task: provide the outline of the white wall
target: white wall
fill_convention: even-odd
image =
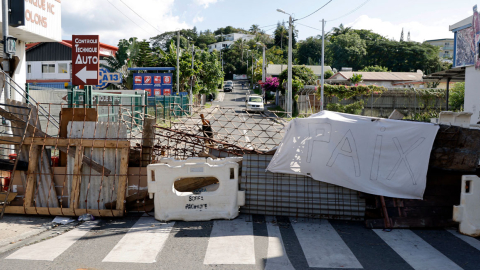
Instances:
[[[471,118],[471,124],[475,124],[480,121],[480,70],[475,70],[474,66],[470,66],[466,67],[465,80],[465,90],[464,107],[464,111],[468,112],[472,112],[473,114]]]
[[[70,69],[71,61],[30,61],[26,63],[27,66],[31,64],[31,73],[27,73],[27,69],[24,70],[27,75],[27,80],[70,80],[71,76],[70,73]],[[42,64],[55,64],[55,73],[42,73]],[[60,73],[59,64],[67,64],[67,73]]]

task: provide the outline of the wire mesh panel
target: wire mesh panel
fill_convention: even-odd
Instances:
[[[284,174],[267,172],[266,169],[273,155],[247,154],[243,156],[241,181],[240,185],[241,189],[246,191],[246,204],[241,209],[242,212],[252,214],[275,215],[316,218],[341,219],[363,219],[365,212],[365,200],[360,196],[359,192],[338,186],[314,180],[308,177],[290,174]]]
[[[12,184],[16,171],[27,171],[28,165],[22,158],[28,153],[25,153],[26,148],[22,146],[25,134],[26,126],[23,121],[24,120],[28,121],[30,116],[30,107],[18,106],[7,104],[0,104],[0,111],[5,112],[10,112],[10,114],[14,119],[8,120],[4,117],[1,117],[0,126],[0,199],[1,209],[0,218],[3,217],[4,212],[7,205],[16,198],[17,195],[16,190],[12,190]]]

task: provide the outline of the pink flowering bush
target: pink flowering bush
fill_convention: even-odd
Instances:
[[[279,86],[280,85],[279,80],[277,77],[268,77],[263,85],[263,89],[266,91],[270,91],[275,92]]]

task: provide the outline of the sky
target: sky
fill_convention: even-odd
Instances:
[[[292,15],[294,19],[300,19],[295,22],[301,40],[321,34],[321,20],[326,19],[325,31],[327,32],[341,23],[345,26],[357,29],[368,29],[392,39],[399,40],[402,29],[406,40],[408,31],[411,35],[411,40],[421,42],[431,39],[453,38],[453,34],[448,30],[449,26],[473,14],[473,5],[480,4],[480,0],[401,0],[300,0],[292,1],[278,0],[272,1],[254,0],[63,0],[62,5],[62,38],[69,40],[73,34],[99,34],[101,42],[116,46],[119,40],[134,37],[141,39],[147,39],[167,31],[197,27],[198,31],[207,29],[214,30],[221,27],[230,26],[247,29],[254,24],[260,25],[268,34],[273,34],[277,22],[288,22],[288,15],[275,11],[279,8]],[[308,17],[301,19],[322,7],[324,7]]]

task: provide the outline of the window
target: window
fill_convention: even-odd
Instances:
[[[42,64],[42,73],[55,73],[55,64]]]
[[[445,54],[449,54],[449,52],[447,51],[445,51]]]
[[[27,65],[27,73],[29,73],[30,75],[31,71],[31,65]]]
[[[58,73],[68,73],[67,64],[68,63],[62,63],[58,64]]]
[[[447,43],[444,44],[446,45],[450,45],[448,41]]]

